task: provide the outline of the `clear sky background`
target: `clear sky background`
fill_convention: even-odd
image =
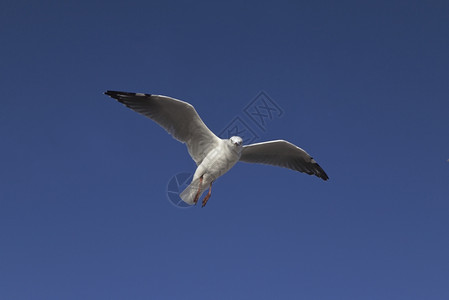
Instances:
[[[447,1],[223,1],[5,1],[0,3],[0,83],[1,87],[0,134],[0,299],[449,299],[449,5]],[[184,146],[173,139],[156,124],[102,94],[107,89],[168,95],[192,103],[210,129],[218,134],[263,89],[284,111],[283,116],[270,122],[259,140],[286,139],[307,150],[329,174],[329,182],[290,170],[261,165],[239,164],[215,183],[211,199],[205,208],[176,209],[167,199],[167,182],[176,174],[196,169]]]

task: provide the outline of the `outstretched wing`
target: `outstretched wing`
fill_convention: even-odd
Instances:
[[[135,93],[112,91],[107,91],[105,94],[117,100],[133,110],[151,119],[157,123],[176,139],[181,142],[186,144],[190,155],[198,166],[207,154],[218,144],[219,138],[205,125],[192,105],[186,102],[165,96],[139,93]]]
[[[248,145],[243,147],[240,161],[251,163],[267,164],[287,168],[312,175],[314,175],[325,180],[330,179],[325,172],[307,152],[300,148],[284,140],[276,140],[274,141],[270,141]]]

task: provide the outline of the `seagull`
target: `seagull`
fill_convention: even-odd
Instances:
[[[227,172],[239,161],[250,163],[266,164],[290,169],[318,177],[326,181],[329,177],[313,158],[304,150],[286,140],[275,140],[247,145],[243,145],[243,139],[237,135],[227,139],[222,139],[216,136],[203,122],[193,106],[186,102],[166,96],[149,94],[114,91],[106,91],[105,94],[115,99],[129,108],[153,120],[177,140],[186,144],[188,152],[196,164],[197,168],[190,184],[180,195],[181,199],[189,205],[196,204],[205,190],[209,188],[207,195],[202,199],[202,207],[204,207],[211,196],[211,190],[213,182]]]

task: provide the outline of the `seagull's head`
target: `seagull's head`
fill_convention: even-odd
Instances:
[[[243,143],[243,141],[241,137],[237,136],[234,136],[229,139],[232,144],[237,147],[241,147]]]

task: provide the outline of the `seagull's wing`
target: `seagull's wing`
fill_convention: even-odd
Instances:
[[[192,105],[186,102],[164,96],[147,94],[112,91],[107,91],[105,94],[117,100],[133,110],[153,120],[161,126],[177,140],[186,144],[190,155],[198,166],[207,154],[218,144],[219,138],[205,125]]]
[[[243,147],[240,161],[252,163],[256,163],[267,164],[287,168],[312,175],[314,175],[325,180],[329,179],[325,172],[307,152],[300,148],[284,140],[276,140],[274,141],[270,141],[248,145]]]

